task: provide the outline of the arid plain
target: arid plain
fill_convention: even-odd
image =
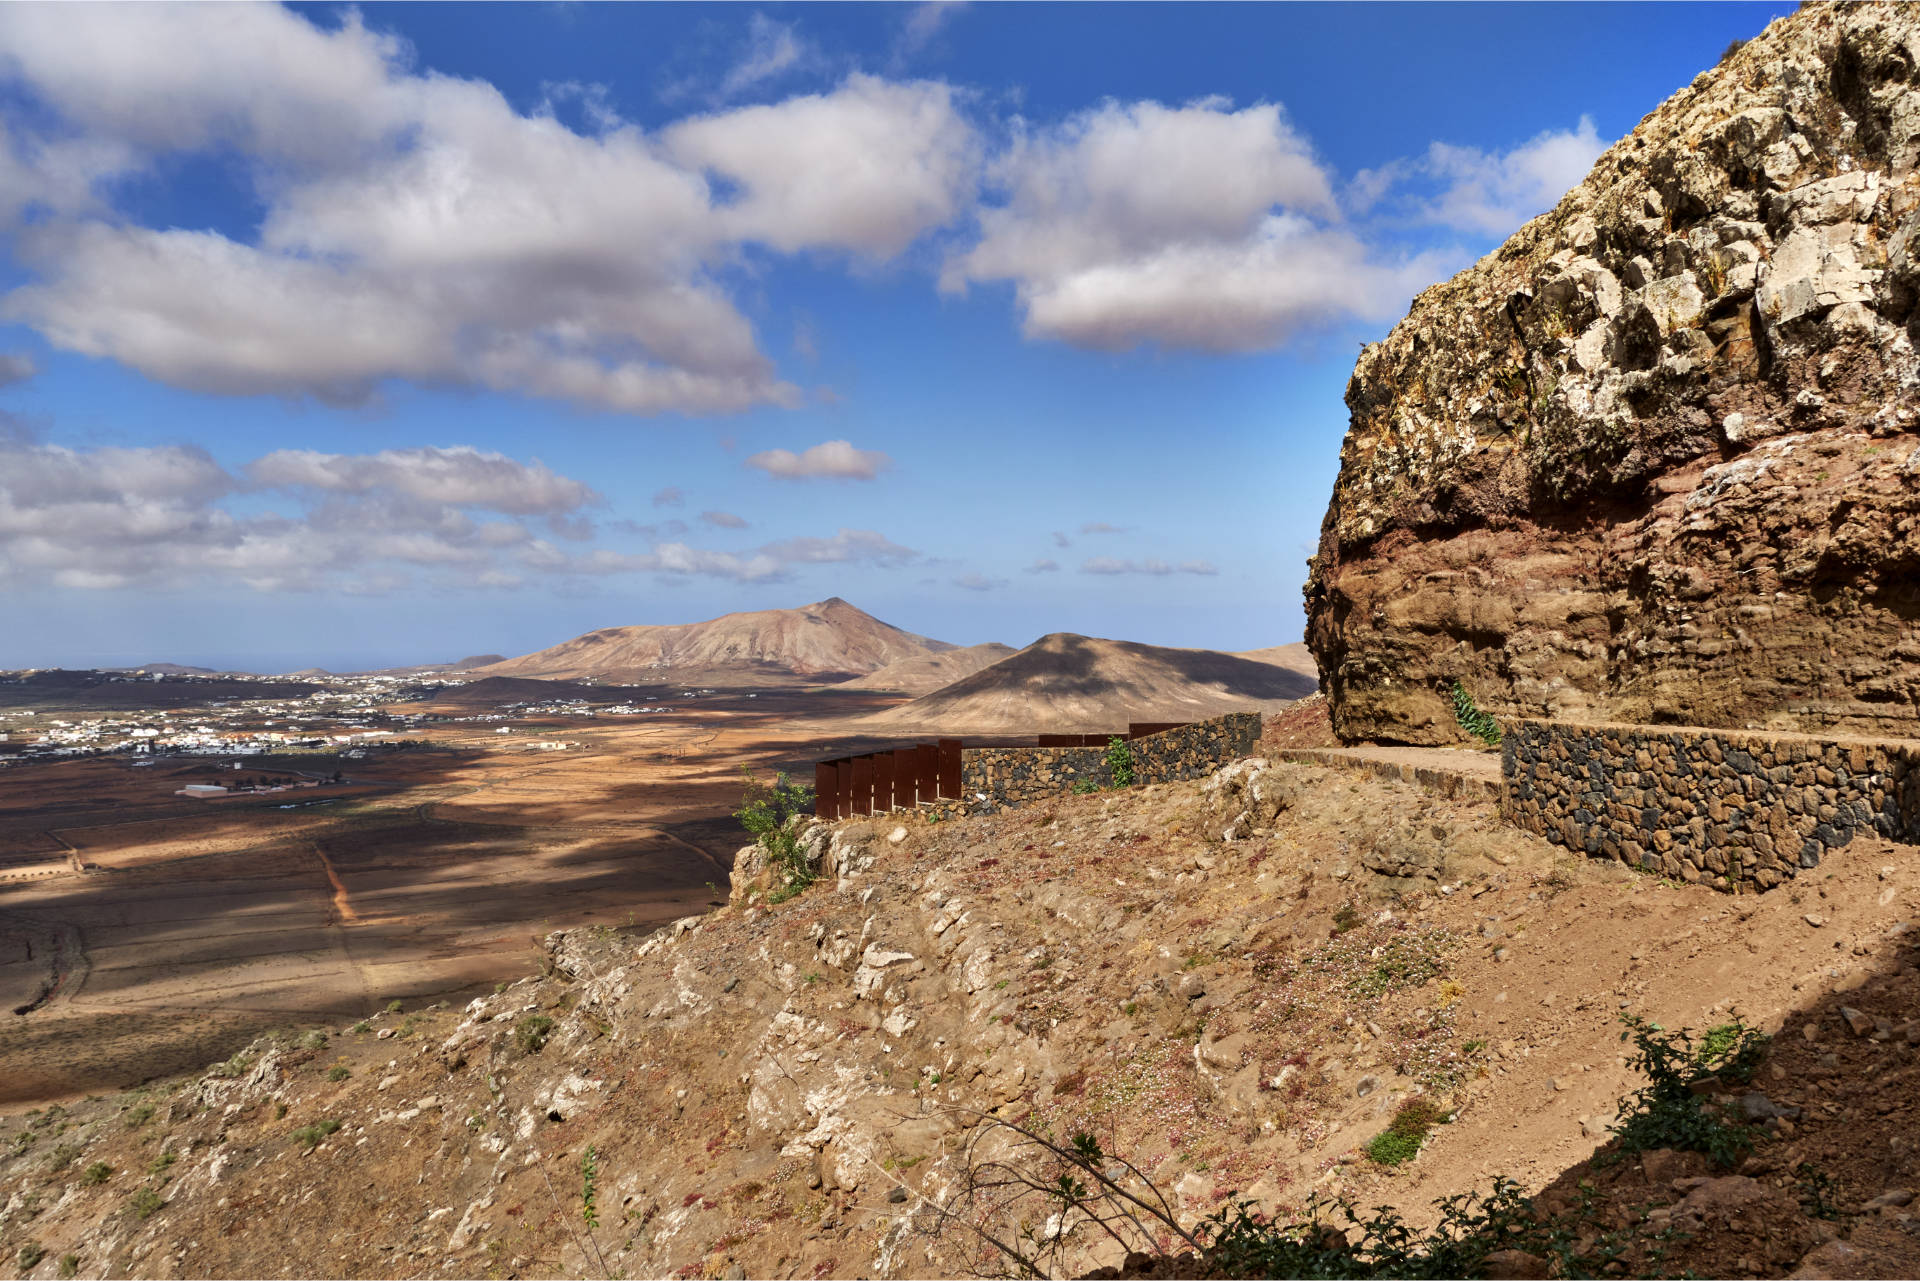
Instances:
[[[348,760],[326,755],[249,759],[249,773],[345,775],[342,784],[202,802],[173,795],[184,784],[234,776],[211,761],[175,758],[136,768],[126,756],[20,766],[0,772],[0,1062],[0,1106],[15,1107],[112,1088],[219,1059],[258,1030],[368,1014],[390,1002],[461,998],[539,967],[543,934],[572,925],[651,926],[705,908],[723,893],[741,831],[729,815],[740,798],[742,765],[767,774],[871,743],[841,726],[902,701],[903,695],[755,689],[753,697],[721,691],[642,718],[555,717],[440,724],[422,735],[427,746]],[[538,738],[572,743],[566,750],[530,750]],[[471,704],[440,709],[470,715]]]

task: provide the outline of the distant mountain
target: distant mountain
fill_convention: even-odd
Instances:
[[[497,654],[485,654],[466,657],[451,665],[449,670],[456,671],[462,671],[499,664],[507,661],[505,656]]]
[[[930,693],[1017,653],[1013,647],[997,643],[987,643],[901,660],[862,677],[832,686],[835,690],[895,691],[918,695]]]
[[[123,670],[144,671],[150,674],[179,675],[215,675],[218,669],[184,665],[170,662],[155,662],[142,665],[136,668],[114,670]]]
[[[957,647],[894,628],[837,597],[796,609],[742,612],[694,624],[626,626],[598,630],[538,652],[471,670],[466,675],[575,680],[591,679],[639,683],[710,681],[780,684],[812,683],[837,676],[858,677],[906,659],[948,652]]]
[[[1013,734],[1123,730],[1130,721],[1191,721],[1240,710],[1272,711],[1316,691],[1315,678],[1276,665],[1218,651],[1166,648],[1057,632],[959,681],[871,718],[869,723],[954,732]]]
[[[1310,650],[1303,641],[1292,644],[1238,652],[1236,656],[1253,661],[1271,664],[1310,678],[1317,683],[1319,678],[1318,666]]]

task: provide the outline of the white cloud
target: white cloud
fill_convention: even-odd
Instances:
[[[814,60],[815,56],[810,45],[798,35],[796,24],[777,22],[758,12],[750,16],[747,48],[743,57],[722,78],[719,93],[722,98],[733,98],[800,69]]]
[[[894,543],[875,531],[842,529],[831,538],[803,537],[773,542],[745,555],[694,548],[681,543],[658,544],[649,553],[621,553],[600,549],[581,557],[568,558],[548,543],[529,549],[528,564],[547,571],[586,574],[653,573],[680,576],[703,576],[746,582],[782,581],[792,576],[793,568],[798,565],[865,563],[894,568],[920,559],[920,553]]]
[[[1217,568],[1205,560],[1189,560],[1174,564],[1154,557],[1140,561],[1097,556],[1082,563],[1080,573],[1111,576],[1127,575],[1166,576],[1176,574],[1211,576],[1218,574]]]
[[[786,252],[827,247],[878,259],[892,258],[923,233],[955,219],[971,195],[980,152],[975,134],[956,108],[952,88],[937,82],[896,83],[856,73],[834,91],[687,120],[670,127],[663,136],[667,151],[677,162],[719,175],[741,187],[740,197],[716,209],[712,217],[729,238],[758,242]]]
[[[1546,131],[1508,152],[1497,154],[1436,142],[1431,145],[1425,162],[1428,172],[1447,185],[1429,213],[1433,222],[1494,237],[1504,237],[1532,217],[1554,206],[1567,192],[1583,180],[1608,144],[1598,136],[1593,119],[1582,115],[1575,130]]]
[[[1062,531],[1055,531],[1050,535],[1056,547],[1064,549],[1072,545],[1071,539]]]
[[[0,352],[0,389],[29,380],[37,373],[37,366],[30,355],[23,353],[14,353]]]
[[[1151,102],[1105,104],[1051,129],[1019,129],[1011,148],[990,167],[989,178],[1006,200],[980,212],[980,242],[947,262],[941,287],[958,292],[970,282],[1011,281],[1025,314],[1024,333],[1103,350],[1123,350],[1148,342],[1213,351],[1244,351],[1276,345],[1306,329],[1355,318],[1385,319],[1438,270],[1434,260],[1381,261],[1355,233],[1338,225],[1332,178],[1273,104],[1233,111],[1217,99],[1174,108]]]
[[[1049,558],[1043,558],[1037,560],[1022,572],[1030,574],[1037,574],[1058,572],[1060,568],[1057,562]]]
[[[701,512],[699,519],[704,523],[712,527],[730,529],[743,529],[748,527],[749,522],[735,514],[723,511],[711,510]]]
[[[761,549],[762,553],[784,563],[868,563],[893,566],[905,564],[919,559],[921,553],[894,543],[875,531],[841,528],[832,538],[800,537],[769,544]]]
[[[890,458],[883,452],[857,449],[845,440],[834,440],[810,447],[799,455],[782,448],[750,455],[745,464],[775,476],[794,479],[821,478],[872,480],[892,465]]]
[[[686,494],[681,488],[674,486],[667,486],[657,491],[652,497],[651,503],[655,507],[679,507],[684,505]]]
[[[983,592],[995,590],[1006,586],[1006,580],[990,578],[978,572],[970,572],[951,579],[953,585],[968,591]]]
[[[1348,208],[1358,214],[1380,208],[1398,218],[1446,227],[1484,237],[1503,238],[1531,218],[1554,206],[1567,192],[1580,183],[1609,144],[1598,136],[1593,119],[1583,115],[1572,130],[1549,130],[1506,152],[1491,152],[1434,141],[1420,158],[1404,158],[1358,173],[1342,195]]]
[[[801,403],[801,391],[780,379],[721,280],[749,239],[788,252],[832,248],[882,260],[955,215],[970,193],[977,147],[946,86],[853,76],[835,91],[685,121],[656,138],[589,101],[585,134],[560,123],[550,106],[522,115],[490,84],[410,70],[407,47],[349,17],[331,29],[274,6],[104,6],[60,16],[0,6],[0,81],[41,106],[32,135],[0,135],[0,183],[13,194],[0,219],[31,203],[49,212],[22,225],[17,249],[33,278],[6,298],[1,316],[35,326],[54,346],[121,361],[158,380],[216,394],[306,394],[334,404],[364,401],[389,379],[550,397],[628,413],[711,413]],[[114,215],[110,180],[174,155],[236,155],[265,210],[256,239],[141,226]],[[785,57],[776,29],[767,26],[766,74]],[[719,202],[706,173],[721,174],[739,195]]]
[[[384,489],[437,505],[479,508],[518,515],[564,514],[602,499],[586,484],[556,474],[537,460],[524,464],[496,453],[466,447],[422,448],[383,451],[372,455],[342,455],[303,450],[278,450],[246,466],[247,475],[257,484],[271,488],[320,490],[363,495]]]
[[[893,52],[894,61],[898,63],[917,55],[928,47],[942,31],[966,6],[965,0],[923,0],[909,8]]]

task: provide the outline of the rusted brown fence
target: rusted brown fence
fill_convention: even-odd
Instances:
[[[961,799],[962,745],[959,739],[940,739],[933,743],[817,763],[815,768],[816,816],[827,820],[883,813],[899,808],[911,808],[943,798]]]
[[[880,814],[945,799],[962,800],[962,741],[944,738],[932,743],[815,763],[815,816],[826,820]],[[1039,735],[1038,747],[1106,747],[1114,737],[1132,740],[1184,727],[1188,722],[1156,723],[1133,722],[1125,734]]]

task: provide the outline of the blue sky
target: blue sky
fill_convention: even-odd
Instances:
[[[1165,644],[1244,649],[1299,639],[1301,584],[1336,468],[1355,350],[1386,333],[1417,290],[1470,263],[1565,192],[1642,114],[1791,5],[723,5],[9,6],[0,16],[0,666],[178,661],[269,670],[361,667],[535,649],[597,626],[696,619],[840,595],[897,625],[963,644],[1069,630]]]

